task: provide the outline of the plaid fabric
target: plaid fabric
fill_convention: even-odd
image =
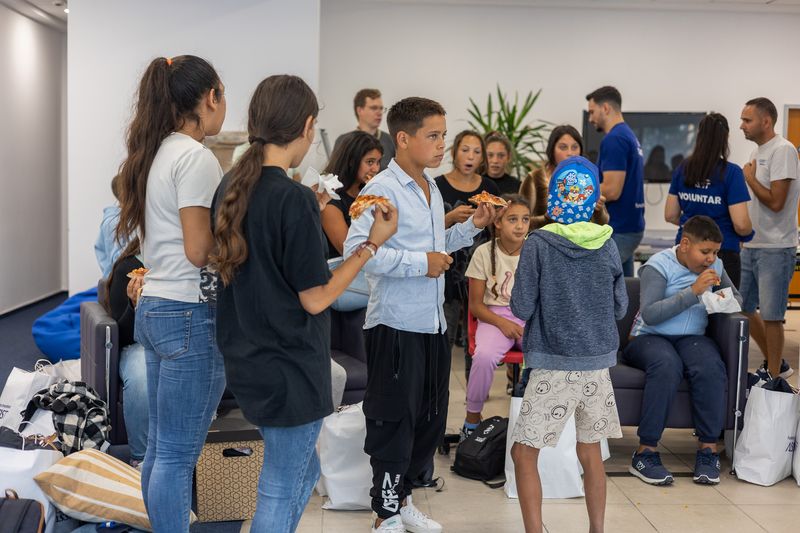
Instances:
[[[62,452],[66,455],[85,449],[95,448],[105,452],[110,444],[107,439],[110,429],[106,404],[91,387],[82,382],[71,382],[64,380],[36,393],[29,403],[24,415],[24,420],[29,420],[38,408],[53,411],[53,420]]]

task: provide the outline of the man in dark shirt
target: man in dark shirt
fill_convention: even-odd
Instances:
[[[597,165],[601,172],[601,194],[606,197],[606,205],[610,218],[609,223],[614,231],[612,237],[618,248],[625,276],[629,277],[633,276],[633,255],[642,239],[645,225],[644,218],[644,201],[643,182],[644,172],[643,155],[640,143],[631,129],[625,122],[621,110],[621,94],[615,87],[604,86],[587,95],[589,122],[598,130],[606,134],[601,142]]]
[[[357,122],[356,130],[364,131],[373,135],[380,141],[383,148],[383,154],[381,158],[380,169],[384,171],[395,154],[395,147],[394,142],[388,133],[380,129],[383,115],[385,108],[382,100],[381,93],[378,89],[372,89],[368,88],[359,90],[355,95],[353,104]],[[334,151],[342,139],[344,134],[337,137],[334,146]]]

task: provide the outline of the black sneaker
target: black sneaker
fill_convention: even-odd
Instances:
[[[673,476],[662,464],[659,453],[650,450],[646,450],[640,453],[633,453],[631,465],[629,468],[629,472],[643,481],[652,485],[668,485],[672,484],[674,480]]]
[[[785,359],[781,359],[780,372],[778,376],[786,379],[793,375],[794,371]],[[766,372],[767,366],[767,362],[768,361],[764,360],[758,370]]]
[[[721,467],[718,453],[713,453],[708,447],[697,451],[693,480],[695,483],[713,485],[719,484],[720,480],[720,473]]]

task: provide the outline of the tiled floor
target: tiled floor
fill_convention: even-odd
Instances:
[[[766,488],[739,481],[728,473],[730,462],[724,461],[723,466],[724,477],[720,485],[713,487],[695,485],[689,477],[678,477],[672,487],[651,487],[630,476],[609,476],[606,516],[606,531],[613,533],[671,532],[682,533],[703,532],[795,532],[800,530],[800,489],[792,477],[772,487]],[[492,490],[480,483],[455,476],[449,469],[453,458],[437,455],[435,459],[435,474],[446,479],[443,491],[438,493],[430,489],[415,491],[415,504],[443,524],[446,532],[495,533],[524,531],[518,503],[506,497],[502,489]],[[369,531],[370,512],[322,511],[322,499],[314,493],[300,523],[298,533],[352,533]],[[546,531],[553,533],[576,533],[589,531],[583,498],[568,500],[545,500],[543,512]],[[677,473],[690,473],[693,466],[695,443],[689,430],[668,430],[663,441],[664,462]],[[465,391],[462,355],[454,355],[448,430],[455,431],[463,421]],[[626,471],[630,453],[636,442],[635,428],[625,428],[623,439],[611,442],[612,457],[606,462],[607,471]],[[509,397],[505,394],[504,370],[500,368],[483,414],[508,416]],[[800,336],[800,310],[787,313],[787,339],[786,356],[793,368],[798,369],[798,343]],[[750,354],[750,368],[760,365],[761,356],[754,342]],[[797,383],[797,372],[790,382]],[[246,522],[242,531],[249,529]]]

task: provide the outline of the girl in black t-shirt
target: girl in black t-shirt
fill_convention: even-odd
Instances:
[[[448,227],[465,221],[475,213],[475,206],[469,203],[469,198],[483,190],[500,197],[500,191],[490,178],[483,177],[485,146],[483,138],[476,132],[465,129],[456,136],[451,149],[453,168],[450,172],[434,179],[441,193],[445,206],[445,226]],[[463,325],[464,311],[467,300],[467,284],[464,275],[471,255],[469,249],[463,249],[452,254],[454,261],[450,268],[445,274],[445,304],[444,308],[447,325],[448,340],[451,348],[455,342],[459,331],[459,325]],[[476,239],[474,247],[486,240],[484,234]],[[470,361],[468,357],[466,361],[469,366]],[[462,333],[467,330],[462,327]]]
[[[397,210],[392,207],[380,207],[367,240],[331,275],[325,259],[325,242],[321,229],[320,212],[329,198],[287,178],[287,168],[299,166],[313,141],[318,106],[317,99],[306,83],[296,76],[280,75],[264,79],[255,90],[248,113],[249,148],[220,184],[213,203],[214,237],[218,248],[212,259],[222,281],[218,296],[217,341],[224,358],[227,382],[246,418],[258,427],[264,442],[264,466],[260,475],[257,507],[251,528],[252,533],[284,533],[294,531],[319,476],[319,462],[315,448],[323,418],[332,412],[329,314],[325,311],[353,280],[358,272],[397,228]]]

